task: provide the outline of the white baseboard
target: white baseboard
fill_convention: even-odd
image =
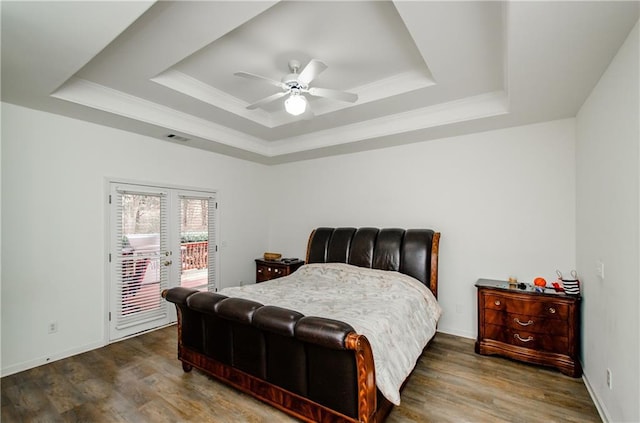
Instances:
[[[471,339],[476,339],[476,335],[475,333],[471,333],[454,329],[438,327],[436,332],[439,332],[457,336],[466,338]]]
[[[604,423],[608,423],[612,421],[606,408],[601,402],[592,387],[588,379],[587,375],[583,372],[582,378],[584,383],[591,398],[603,422]]]
[[[8,376],[20,372],[69,357],[103,347],[111,343],[120,341],[134,337],[169,326],[175,325],[177,322],[172,322],[165,325],[154,328],[141,332],[133,334],[127,337],[112,341],[106,339],[102,342],[96,342],[48,356],[28,361],[9,366],[1,369],[0,377]]]
[[[0,377],[4,377],[46,364],[75,355],[90,351],[107,345],[102,342],[96,342],[94,343],[88,344],[75,348],[58,353],[43,357],[23,362],[2,368],[1,371]]]

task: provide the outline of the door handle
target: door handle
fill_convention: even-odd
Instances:
[[[170,260],[166,261],[163,263],[165,266],[168,266],[172,264],[172,261]]]

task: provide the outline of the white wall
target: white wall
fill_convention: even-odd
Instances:
[[[217,190],[220,203],[220,239],[227,245],[220,253],[221,285],[228,286],[255,279],[255,258],[268,248],[268,231],[263,222],[266,211],[261,209],[267,200],[262,184],[265,166],[164,142],[122,131],[8,104],[2,104],[2,296],[1,310],[2,332],[2,375],[8,374],[55,359],[102,345],[105,338],[105,221],[105,178],[112,177],[140,181]],[[56,320],[59,325],[58,333],[47,335],[47,323]]]
[[[585,377],[606,419],[613,422],[640,422],[640,315],[638,310],[640,302],[640,205],[640,114],[639,31],[637,24],[577,115],[577,263],[583,285],[584,298],[583,319],[583,352]],[[594,273],[595,265],[599,259],[606,265],[604,282]],[[612,369],[612,390],[606,386],[606,368]]]
[[[504,279],[513,274],[528,282],[537,275],[553,280],[555,269],[569,270],[575,267],[575,210],[574,119],[570,119],[353,154],[267,167],[75,120],[10,105],[3,105],[2,152],[2,336],[2,372],[6,374],[101,345],[104,341],[104,261],[105,253],[104,178],[109,177],[217,189],[221,203],[221,240],[228,244],[221,252],[222,285],[254,280],[254,259],[268,249],[304,258],[308,234],[316,226],[432,227],[442,233],[440,263],[440,298],[445,310],[439,330],[474,338],[476,330],[475,280],[481,277]],[[61,329],[54,335],[46,335],[47,322],[57,320]],[[264,191],[265,179],[276,189]]]
[[[439,279],[439,299],[445,309],[438,330],[469,337],[476,337],[476,294],[474,283],[479,278],[505,279],[514,274],[521,280],[529,282],[537,275],[554,281],[555,269],[567,271],[575,267],[575,204],[574,119],[557,121],[432,141],[386,149],[280,165],[271,169],[273,185],[277,187],[270,217],[270,249],[291,256],[304,257],[307,239],[314,226],[428,227],[441,232]]]

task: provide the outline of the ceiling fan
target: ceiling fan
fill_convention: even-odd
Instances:
[[[295,116],[301,115],[307,108],[307,97],[303,94],[307,94],[317,97],[321,97],[353,103],[358,99],[357,94],[325,88],[311,87],[309,85],[320,73],[327,69],[327,65],[317,59],[313,59],[300,71],[300,62],[296,60],[290,60],[288,64],[291,73],[284,76],[280,82],[266,77],[246,72],[237,72],[233,75],[266,82],[280,88],[282,91],[262,99],[246,107],[252,110],[272,102],[286,96],[288,96],[284,103],[286,111]]]

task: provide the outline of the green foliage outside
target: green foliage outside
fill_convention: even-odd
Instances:
[[[182,232],[181,235],[181,243],[198,242],[208,241],[208,232]],[[126,235],[122,237],[122,248],[130,248],[131,246],[129,242],[128,238]]]
[[[185,232],[181,233],[181,243],[196,242],[200,242],[207,241],[208,239],[208,232]]]

